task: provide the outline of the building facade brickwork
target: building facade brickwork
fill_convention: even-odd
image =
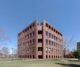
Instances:
[[[60,32],[50,25],[48,24],[46,20],[43,20],[41,24],[40,25],[36,19],[33,23],[20,32],[18,34],[18,57],[22,58],[26,58],[39,59],[59,59],[63,57],[63,36]]]

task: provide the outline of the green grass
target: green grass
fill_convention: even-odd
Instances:
[[[5,59],[1,59],[0,62],[0,67],[64,67],[70,65],[68,64],[73,64],[80,65],[80,62],[78,61],[74,61],[60,60],[31,60],[27,59],[23,60],[17,60]],[[72,67],[72,66],[71,65],[71,67]]]

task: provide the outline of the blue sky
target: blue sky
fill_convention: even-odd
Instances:
[[[0,0],[0,28],[4,30],[5,36],[9,37],[8,38],[8,40],[3,42],[0,42],[0,47],[6,46],[10,48],[10,49],[12,48],[16,48],[17,46],[17,36],[18,32],[19,32],[23,29],[28,25],[34,21],[36,19],[40,22],[44,19],[46,19],[48,22],[50,24],[56,28],[61,32],[63,33],[65,39],[72,41],[68,44],[70,44],[69,49],[71,50],[75,48],[76,48],[76,42],[79,41],[80,41],[80,0]]]

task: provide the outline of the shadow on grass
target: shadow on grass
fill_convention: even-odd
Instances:
[[[76,62],[80,62],[80,60],[69,60],[67,61]]]
[[[80,67],[80,65],[76,64],[67,64],[61,63],[57,63],[55,64],[62,65],[64,67]]]

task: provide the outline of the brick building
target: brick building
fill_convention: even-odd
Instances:
[[[32,58],[39,59],[58,59],[63,57],[63,36],[60,32],[50,25],[48,24],[46,20],[43,20],[41,24],[38,24],[38,22],[36,19],[33,23],[20,32],[18,34],[18,56],[21,58],[30,58],[34,59]]]
[[[77,49],[80,49],[80,42],[77,42]]]
[[[78,56],[80,59],[80,42],[77,42],[77,49],[79,56]]]

